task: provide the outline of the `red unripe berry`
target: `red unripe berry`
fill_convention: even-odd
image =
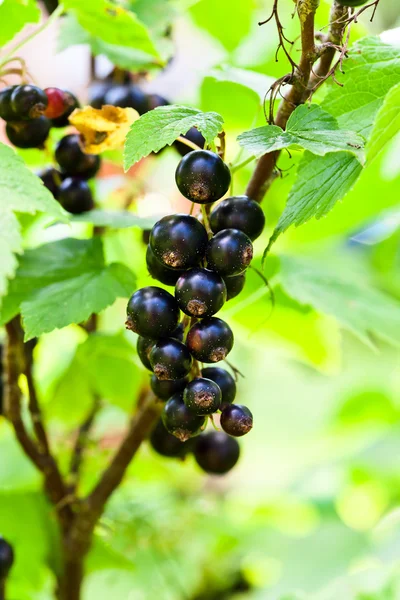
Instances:
[[[65,101],[65,95],[64,91],[58,88],[53,87],[49,87],[44,90],[48,99],[48,105],[46,110],[44,114],[48,118],[52,119],[57,118],[63,115],[68,107]]]

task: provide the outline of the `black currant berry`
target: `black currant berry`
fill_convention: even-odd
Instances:
[[[217,154],[206,150],[199,150],[190,152],[182,158],[177,168],[175,177],[178,188],[182,195],[193,202],[204,204],[214,202],[218,200],[225,195],[229,188],[231,180],[231,175],[228,167]]]
[[[58,193],[58,200],[65,210],[73,214],[80,214],[92,210],[94,207],[94,202],[91,190],[86,181],[73,177],[68,177],[60,185]]]
[[[62,170],[68,175],[73,176],[78,176],[84,179],[88,179],[94,177],[98,171],[100,166],[100,156],[86,153],[82,150],[80,142],[80,136],[77,134],[70,134],[63,137],[57,144],[55,152],[55,157]]]
[[[222,396],[219,386],[212,380],[201,377],[192,380],[185,388],[183,396],[186,406],[193,412],[198,415],[208,415],[216,412],[220,408]]]
[[[340,6],[351,7],[357,7],[366,4],[367,0],[337,0],[338,4],[342,5]]]
[[[99,81],[95,81],[90,85],[89,90],[89,103],[93,108],[100,109],[105,103],[105,96],[108,91],[112,88],[112,80],[101,80]]]
[[[249,237],[244,233],[236,229],[225,229],[214,235],[210,240],[207,247],[206,254],[207,264],[210,269],[217,272],[224,277],[226,277],[240,274],[248,267],[253,257],[253,246]]]
[[[104,95],[104,104],[111,105],[123,108],[127,108],[129,107],[135,109],[140,115],[145,113],[148,109],[147,95],[138,87],[135,85],[131,84],[129,85],[122,85],[114,86]]]
[[[205,139],[201,133],[196,127],[192,127],[188,132],[181,137],[185,138],[190,141],[199,146],[199,148],[203,149],[205,145]],[[189,146],[178,140],[174,142],[174,146],[182,157],[194,150]]]
[[[180,341],[183,341],[184,335],[184,324],[181,322],[178,326],[170,336],[171,337],[176,339]]]
[[[127,316],[126,327],[142,336],[157,339],[163,337],[168,337],[178,326],[180,313],[179,308],[175,299],[171,294],[161,288],[154,286],[149,286],[136,291],[131,297],[127,306]]]
[[[41,147],[46,140],[49,134],[51,126],[50,120],[43,116],[27,121],[8,122],[6,128],[6,133],[9,140],[16,147],[24,149]]]
[[[240,453],[240,448],[237,440],[229,436],[223,432],[212,431],[203,434],[198,437],[195,444],[193,453],[198,464],[206,473],[222,475],[226,473],[232,469],[238,461]]]
[[[253,418],[252,414],[248,408],[242,405],[230,404],[225,406],[222,412],[220,422],[222,429],[231,436],[240,437],[248,433],[253,428]]]
[[[166,457],[175,458],[184,458],[193,448],[194,444],[194,440],[189,440],[182,442],[176,437],[168,432],[164,426],[162,421],[160,419],[150,435],[150,443],[153,449],[159,454]]]
[[[168,432],[177,437],[180,441],[185,442],[190,438],[200,433],[201,428],[205,425],[205,417],[195,415],[193,412],[188,409],[183,400],[183,393],[178,393],[171,397],[164,406],[162,417],[163,423]]]
[[[234,339],[232,331],[226,322],[215,317],[206,318],[193,325],[189,331],[187,336],[186,343],[193,357],[201,362],[210,363],[218,362],[225,359],[233,347]]]
[[[225,277],[224,280],[226,285],[227,291],[227,301],[232,299],[236,297],[243,289],[245,284],[246,278],[245,272],[235,276]]]
[[[64,100],[65,108],[64,112],[61,116],[52,119],[52,127],[59,128],[65,127],[70,125],[69,120],[70,116],[76,108],[79,108],[79,102],[77,98],[70,92],[64,91]]]
[[[187,315],[201,318],[212,316],[220,310],[226,301],[226,286],[223,279],[216,273],[207,269],[195,268],[182,274],[176,282],[175,293],[176,299],[181,310]]]
[[[225,229],[237,229],[243,232],[253,241],[261,235],[265,225],[265,218],[263,210],[259,204],[246,196],[238,196],[224,199],[214,208],[210,214],[210,225],[213,232],[216,233]]]
[[[37,173],[38,177],[42,180],[45,186],[52,194],[57,200],[59,191],[59,186],[62,182],[62,178],[61,173],[52,167],[49,167]]]
[[[185,378],[174,380],[160,380],[154,375],[152,375],[150,383],[152,390],[157,397],[162,400],[167,400],[176,393],[183,392],[188,382]]]
[[[139,336],[137,342],[137,347],[136,345],[138,355],[142,363],[148,370],[152,371],[152,367],[150,363],[150,353],[152,349],[156,342],[154,339],[146,337]]]
[[[146,253],[146,262],[149,273],[154,279],[156,279],[165,285],[174,286],[179,278],[184,272],[183,270],[173,269],[170,268],[161,263],[156,257],[153,252],[150,245],[148,245]]]
[[[179,341],[173,338],[167,338],[161,340],[155,344],[150,353],[150,363],[154,373],[159,380],[175,380],[184,378],[190,371],[192,364],[192,357],[186,345]]]
[[[147,110],[152,110],[158,107],[162,106],[166,106],[170,104],[168,100],[167,100],[163,97],[157,94],[151,94],[147,96]]]
[[[17,86],[9,86],[0,91],[0,116],[3,120],[8,121],[18,120],[11,106],[11,96],[14,90]]]
[[[177,214],[164,217],[153,226],[150,237],[150,245],[153,252],[160,262],[171,268],[180,269],[185,269],[196,266],[204,256],[208,240],[207,232],[201,223],[194,217],[184,214]]]
[[[202,369],[202,376],[215,382],[219,387],[221,391],[222,396],[221,407],[221,411],[226,406],[232,403],[236,396],[236,384],[234,378],[226,370],[219,367],[209,367]]]
[[[8,574],[13,564],[14,560],[14,552],[12,547],[4,538],[0,537],[0,580],[3,580]]]
[[[11,95],[11,107],[18,119],[33,119],[43,115],[48,105],[48,99],[46,93],[39,87],[27,84],[25,85],[20,85],[15,87]]]

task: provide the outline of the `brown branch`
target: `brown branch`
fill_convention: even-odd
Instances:
[[[70,482],[68,488],[70,493],[75,492],[78,483],[80,471],[83,459],[84,452],[88,442],[88,436],[101,405],[100,399],[96,396],[94,400],[92,408],[87,417],[79,429],[73,449],[70,464],[70,476],[69,478]]]
[[[50,455],[50,449],[46,431],[43,422],[42,415],[37,396],[35,383],[33,377],[33,351],[36,345],[36,340],[31,340],[24,344],[25,361],[24,372],[27,380],[29,395],[29,402],[28,406],[32,421],[35,434],[39,444],[39,449],[43,454]]]

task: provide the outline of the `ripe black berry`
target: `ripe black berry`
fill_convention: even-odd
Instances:
[[[152,367],[150,363],[150,353],[153,347],[156,343],[154,339],[146,337],[139,336],[137,342],[137,347],[136,345],[138,355],[142,363],[148,370],[152,371]]]
[[[253,257],[253,246],[249,237],[244,233],[236,229],[226,229],[219,232],[211,238],[208,244],[206,252],[207,265],[211,269],[217,272],[224,277],[240,274],[248,267]]]
[[[185,388],[183,396],[186,406],[193,412],[198,415],[208,415],[216,412],[220,407],[222,396],[220,388],[214,381],[200,377],[192,380]]]
[[[178,393],[171,397],[165,405],[163,410],[162,417],[163,423],[167,431],[183,442],[196,435],[200,432],[201,428],[205,425],[205,417],[195,415],[193,412],[188,409],[183,400],[183,393]]]
[[[223,279],[215,272],[199,268],[194,268],[182,274],[176,283],[175,292],[175,296],[179,306],[184,313],[190,316],[199,317],[208,317],[213,315],[221,309],[226,300],[226,286]]]
[[[18,120],[11,106],[11,96],[14,90],[17,86],[9,86],[0,91],[0,116],[3,120],[8,121]]]
[[[239,437],[243,436],[251,430],[253,425],[253,418],[252,414],[248,408],[242,405],[228,404],[222,411],[220,422],[222,429],[228,434],[232,436]]]
[[[176,437],[168,432],[164,426],[162,421],[160,419],[150,435],[150,442],[153,449],[159,454],[166,457],[175,458],[184,458],[192,449],[194,440],[187,440],[186,442],[182,442]]]
[[[52,127],[59,128],[65,127],[69,125],[69,117],[75,109],[79,107],[79,102],[77,98],[70,92],[64,91],[64,101],[65,109],[62,115],[56,118],[52,118]]]
[[[43,182],[45,186],[52,194],[56,199],[58,198],[59,188],[60,183],[61,184],[62,180],[61,173],[52,167],[49,167],[37,173],[38,177],[40,177]]]
[[[100,109],[105,103],[104,99],[107,92],[111,89],[112,85],[112,80],[100,80],[92,83],[89,89],[89,103],[93,108]]]
[[[13,564],[14,560],[14,552],[12,547],[4,538],[0,537],[0,580],[3,580],[8,574]]]
[[[154,286],[149,286],[136,291],[131,297],[127,306],[127,317],[126,327],[144,337],[151,337],[156,339],[169,336],[178,327],[180,313],[179,308],[174,297],[169,293],[161,288]]]
[[[236,464],[239,458],[240,452],[240,448],[237,440],[229,436],[223,432],[211,431],[211,432],[203,434],[197,439],[193,452],[196,460],[200,467],[206,472],[212,474],[217,474],[221,475],[226,473],[232,469]]]
[[[151,94],[147,96],[147,110],[151,110],[156,108],[160,106],[166,106],[170,104],[168,100],[167,100],[163,97],[157,94]]]
[[[190,152],[184,156],[177,167],[175,179],[179,190],[187,199],[197,203],[202,204],[214,202],[226,194],[229,188],[231,180],[231,175],[228,167],[218,155],[210,151],[204,150],[199,150]]]
[[[337,0],[338,4],[339,4],[342,6],[351,7],[355,7],[360,6],[366,4],[367,0]]]
[[[171,268],[181,269],[185,269],[196,266],[204,256],[208,240],[207,232],[201,223],[194,217],[184,214],[177,214],[164,217],[154,225],[150,237],[150,245],[153,252],[160,262]]]
[[[237,229],[243,232],[252,240],[258,238],[264,229],[265,221],[265,217],[261,206],[256,202],[246,196],[238,196],[224,199],[213,209],[210,215],[210,225],[213,232],[216,233],[225,229]]]
[[[156,257],[153,252],[150,245],[148,245],[146,253],[146,262],[149,273],[154,279],[156,279],[165,285],[174,286],[181,275],[185,271],[170,268],[161,263]]]
[[[225,277],[224,280],[226,285],[227,291],[227,301],[236,297],[243,289],[245,284],[246,278],[245,272],[235,276]]]
[[[196,127],[192,127],[187,133],[182,136],[192,142],[198,146],[203,149],[205,145],[205,139],[201,133]],[[182,142],[177,140],[173,143],[175,147],[181,155],[182,157],[194,150]]]
[[[236,396],[236,384],[234,378],[226,370],[219,367],[209,367],[202,369],[202,376],[215,382],[219,387],[221,391],[222,396],[221,407],[221,411],[226,406],[232,403]]]
[[[193,325],[189,331],[187,336],[186,343],[194,358],[202,362],[211,363],[218,362],[225,359],[233,347],[234,337],[232,331],[227,323],[219,318],[212,317],[206,318]]]
[[[171,337],[180,341],[183,341],[184,335],[184,324],[181,322],[175,330],[171,333],[170,337]]]
[[[80,142],[80,138],[78,134],[71,134],[63,137],[57,144],[55,152],[55,158],[62,169],[67,175],[74,176],[78,176],[84,179],[88,179],[95,176],[100,166],[100,157],[92,154],[86,154],[82,149]]]
[[[43,116],[27,121],[18,121],[8,122],[6,128],[7,137],[14,146],[24,149],[41,147],[46,140],[49,134],[51,126],[50,120]]]
[[[11,107],[18,119],[33,119],[43,115],[48,105],[48,99],[45,92],[37,86],[27,84],[25,85],[16,86],[11,95]]]
[[[92,210],[94,206],[94,202],[91,190],[86,181],[73,177],[68,177],[60,185],[58,193],[58,200],[65,210],[73,214],[80,214]]]
[[[175,380],[184,378],[190,371],[192,364],[192,357],[186,345],[179,341],[173,338],[167,338],[161,340],[155,344],[150,353],[150,363],[157,378],[161,380]]]
[[[174,380],[160,380],[154,375],[152,375],[150,383],[152,390],[157,397],[162,400],[167,400],[176,393],[183,392],[188,382],[185,378]]]
[[[132,84],[127,85],[122,85],[114,86],[104,95],[104,104],[111,105],[123,108],[127,108],[130,107],[136,110],[140,115],[145,113],[148,109],[147,96],[140,88]]]

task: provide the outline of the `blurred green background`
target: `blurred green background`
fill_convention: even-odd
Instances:
[[[267,274],[275,290],[276,304],[273,309],[269,293],[255,272],[249,272],[244,293],[221,312],[235,331],[236,343],[230,359],[245,376],[238,381],[238,399],[251,408],[255,419],[254,430],[241,441],[242,457],[235,471],[223,478],[206,477],[190,457],[183,463],[160,458],[146,444],[130,468],[129,476],[114,496],[96,532],[96,541],[88,561],[84,600],[116,598],[126,600],[395,600],[400,598],[400,380],[397,322],[373,294],[361,291],[376,286],[400,301],[400,213],[395,212],[400,198],[400,139],[398,135],[363,173],[353,190],[324,219],[291,229],[279,239],[267,264]],[[190,3],[132,0],[132,7],[147,24],[172,21],[178,67],[152,77],[148,89],[172,96],[171,100],[222,113],[226,123],[229,161],[238,155],[237,134],[263,121],[261,102],[269,80],[288,71],[283,56],[275,63],[277,36],[272,23],[261,28],[256,24],[270,12],[271,0],[202,0]],[[133,336],[123,331],[124,301],[101,314],[101,331],[92,339],[75,326],[42,337],[36,351],[36,375],[47,418],[51,422],[54,441],[62,461],[67,460],[71,433],[89,407],[94,388],[108,401],[98,421],[85,470],[85,486],[89,486],[120,438],[134,395],[146,375],[139,367]],[[21,453],[5,420],[0,420],[0,532],[16,545],[17,561],[11,577],[10,598],[17,600],[50,600],[54,583],[51,569],[58,562],[53,516],[43,497],[40,478]],[[330,269],[360,288],[360,322],[354,327],[346,320],[347,298],[336,295],[330,308],[302,304],[291,286],[301,286],[315,260],[324,276]],[[138,274],[138,286],[149,285],[140,230],[111,230],[106,236],[107,258],[125,262]],[[171,197],[171,207],[177,206],[172,175],[180,157],[171,149],[159,156],[150,158],[139,175],[149,193]],[[257,263],[283,207],[294,178],[295,155],[280,158],[285,177],[276,181],[265,202],[268,229],[256,243]],[[352,40],[400,26],[399,0],[381,0],[373,24],[366,15],[353,30]],[[29,220],[25,238],[26,247],[64,235],[88,236],[91,226],[76,224],[66,232],[61,225],[44,231]],[[119,178],[99,180],[97,193],[104,208],[119,205],[113,189],[121,185]],[[285,0],[281,16],[290,39],[298,36],[298,22],[291,18],[293,1]],[[234,192],[242,193],[252,167],[241,170],[234,178]],[[327,24],[330,4],[322,0],[318,15],[319,28]],[[24,157],[33,166],[43,158],[25,151]],[[289,254],[285,277],[277,265]],[[390,36],[399,46],[400,28]]]

